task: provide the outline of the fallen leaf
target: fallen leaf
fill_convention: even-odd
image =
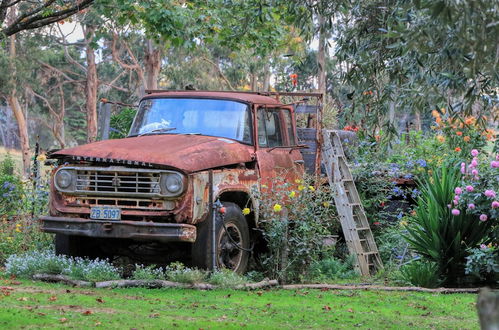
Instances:
[[[19,301],[26,301],[29,299],[26,297],[22,297],[17,299]]]
[[[41,312],[37,312],[37,315],[41,316],[45,316],[46,314]]]
[[[92,314],[92,311],[88,310],[87,310],[83,312],[82,311],[82,315],[87,316]]]
[[[66,293],[70,293],[72,292],[68,289],[66,289]]]
[[[325,291],[329,291],[330,289],[326,287],[323,287],[323,289],[322,287],[320,291],[324,292]]]
[[[158,313],[152,313],[154,314],[150,314],[149,317],[150,318],[157,318],[161,315]]]
[[[258,296],[262,296],[263,292],[262,291],[258,291],[256,292]]]
[[[104,303],[103,299],[101,298],[97,298],[96,301],[100,303]]]
[[[67,322],[67,318],[63,318],[59,319],[60,323],[64,323]]]
[[[100,326],[102,323],[98,321],[97,323],[96,321],[94,325],[96,326]]]
[[[51,298],[50,296],[48,300],[51,301],[56,301],[57,299],[57,297],[55,296],[51,296]]]
[[[23,282],[16,281],[12,281],[8,284],[15,285],[21,285],[22,283]]]
[[[324,310],[329,311],[331,310],[331,307],[327,305],[326,304],[323,308]]]
[[[351,313],[353,313],[354,312],[352,308],[349,308],[347,311]]]

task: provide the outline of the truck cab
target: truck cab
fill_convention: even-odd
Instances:
[[[250,249],[259,225],[258,201],[252,196],[264,186],[271,190],[276,177],[292,182],[303,175],[304,163],[296,135],[295,115],[292,106],[280,104],[278,98],[256,93],[187,91],[150,92],[141,100],[128,137],[122,139],[106,140],[54,152],[49,156],[56,161],[51,180],[49,215],[40,218],[42,231],[56,234],[56,253],[75,256],[108,257],[123,255],[145,261],[152,259],[167,262],[186,257],[192,265],[201,268],[210,268],[210,250],[215,255],[216,266],[242,273],[246,270]],[[210,249],[210,218],[214,224],[215,249]],[[215,203],[219,206],[215,212]]]

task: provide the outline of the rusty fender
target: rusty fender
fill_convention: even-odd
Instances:
[[[223,193],[232,191],[237,192],[243,192],[249,195],[252,201],[252,204],[255,210],[255,222],[258,218],[258,206],[257,201],[252,198],[252,192],[259,189],[257,170],[249,169],[232,169],[221,169],[213,171],[214,193],[215,199]],[[189,181],[192,182],[193,194],[193,224],[200,222],[206,217],[209,211],[209,171],[203,171],[189,175]]]

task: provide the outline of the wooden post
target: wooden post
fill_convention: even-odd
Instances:
[[[478,317],[479,315],[480,326],[482,330],[499,330],[499,292],[494,292],[488,288],[484,288],[480,290],[478,297],[477,306]]]

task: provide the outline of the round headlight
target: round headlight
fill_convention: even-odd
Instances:
[[[62,169],[64,170],[60,170],[56,173],[55,180],[58,188],[65,189],[71,186],[73,181],[73,177],[72,172]]]
[[[172,195],[179,194],[183,189],[183,179],[181,175],[176,173],[167,173],[162,179],[162,184],[164,191],[167,195]]]

